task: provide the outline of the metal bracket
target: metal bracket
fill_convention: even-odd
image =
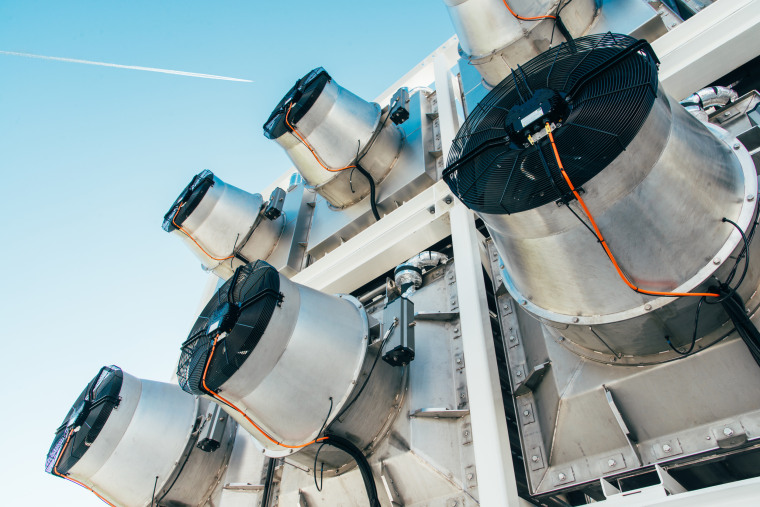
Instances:
[[[403,500],[400,495],[385,463],[381,461],[381,480],[385,491],[393,506],[403,507],[404,505]]]
[[[610,390],[604,385],[602,385],[606,399],[616,421],[628,443],[630,448],[632,451],[638,466],[643,466],[640,454],[636,444],[637,442],[636,436],[630,431],[624,419],[613,398]]]
[[[548,361],[534,367],[531,371],[527,373],[526,378],[520,383],[518,385],[514,395],[517,396],[523,395],[533,391],[540,383],[550,366],[550,362]]]
[[[470,413],[469,409],[459,409],[437,408],[423,408],[415,411],[410,414],[410,417],[430,418],[439,419],[453,419],[465,417]]]
[[[415,312],[415,321],[451,321],[455,320],[459,318],[459,311],[441,312],[426,312]]]

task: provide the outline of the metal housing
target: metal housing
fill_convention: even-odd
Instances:
[[[121,506],[142,507],[152,503],[154,487],[157,499],[161,499],[161,505],[201,505],[211,496],[230,456],[234,436],[237,425],[233,423],[226,426],[221,447],[213,452],[204,452],[194,446],[201,421],[198,416],[205,414],[208,403],[185,393],[176,385],[139,379],[124,372],[120,394],[121,402],[111,413],[103,429],[84,455],[69,471],[70,476],[89,486]]]
[[[735,139],[701,123],[661,92],[640,132],[623,153],[583,186],[585,199],[616,258],[633,283],[647,290],[670,292],[706,292],[712,276],[725,263],[727,271],[733,264],[732,253],[743,245],[741,235],[732,225],[720,222],[724,216],[736,222],[744,230],[748,230],[754,215],[757,180],[754,166],[748,154]],[[503,259],[506,287],[524,309],[557,328],[563,337],[586,349],[600,353],[640,357],[670,350],[664,336],[670,336],[675,344],[687,344],[691,339],[690,325],[699,298],[656,297],[638,294],[625,285],[594,236],[566,209],[553,202],[531,210],[510,215],[481,214]],[[721,309],[713,306],[700,318],[700,329],[707,333],[727,320]],[[758,283],[758,273],[751,273],[744,288],[746,298]],[[583,213],[575,200],[568,205]]]
[[[269,220],[261,215],[264,199],[259,193],[252,194],[224,182],[213,174],[213,183],[190,215],[180,224],[188,233],[175,229],[171,232],[181,238],[207,269],[224,279],[230,278],[237,267],[246,263],[240,257],[253,260],[260,259],[267,259],[273,251],[283,233],[286,217],[282,215],[274,220]],[[211,258],[223,259],[234,253],[239,255],[223,262]]]
[[[356,171],[349,170],[330,172],[320,165],[319,160],[330,169],[338,169],[354,164],[358,158],[361,165],[373,178],[376,184],[382,182],[391,170],[397,158],[403,142],[403,135],[398,126],[386,120],[387,112],[383,112],[378,104],[365,101],[330,79],[312,106],[294,127],[313,149],[313,154],[293,132],[286,132],[275,139],[285,150],[308,185],[337,208],[347,207],[360,201],[370,193],[370,186],[364,177]]]
[[[512,69],[565,40],[560,30],[556,28],[554,19],[520,21],[510,13],[503,0],[444,0],[459,40],[463,58],[475,67],[489,86],[495,86],[507,76]],[[575,0],[562,9],[561,18],[572,36],[583,35],[595,20],[598,3],[594,0]],[[509,5],[515,13],[526,18],[555,14],[558,2],[554,0],[510,0]]]
[[[271,436],[276,442],[267,438],[236,411],[226,409],[262,446],[267,456],[278,457],[290,455],[295,449],[278,445],[296,446],[313,441],[325,427],[340,435],[349,435],[361,448],[371,444],[387,423],[396,397],[401,389],[402,371],[378,360],[364,390],[365,394],[353,403],[375,360],[377,347],[370,344],[370,325],[366,313],[357,300],[349,296],[332,296],[295,283],[280,274],[281,305],[276,308],[266,329],[252,353],[232,376],[221,387],[221,394]],[[319,456],[338,469],[351,458],[342,453],[326,449]],[[290,458],[309,466],[317,449],[311,448]],[[352,401],[351,408],[342,414],[344,407]]]

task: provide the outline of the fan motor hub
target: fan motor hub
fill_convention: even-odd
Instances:
[[[536,90],[529,99],[521,104],[515,106],[510,110],[505,119],[505,126],[509,139],[518,147],[527,147],[531,144],[529,137],[543,130],[546,123],[555,124],[564,121],[569,113],[569,107],[562,93],[552,89],[545,88]]]
[[[235,304],[227,302],[223,302],[216,310],[209,319],[209,324],[207,330],[208,335],[215,334],[219,335],[223,333],[229,333],[235,325],[238,319],[240,312],[239,307]]]

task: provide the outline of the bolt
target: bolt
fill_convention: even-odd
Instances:
[[[523,415],[527,417],[528,416],[530,415],[530,411],[528,410],[524,410],[523,413]]]
[[[464,436],[469,436],[469,431],[465,430],[464,432]]]
[[[520,370],[519,370],[516,372],[516,376],[519,377],[523,376],[522,375],[522,371]]]
[[[434,214],[435,212],[435,206],[430,206],[428,209],[428,210],[430,214]]]
[[[750,202],[752,202],[755,198],[755,196],[753,195],[748,195],[747,197],[747,201]]]
[[[459,332],[459,328],[457,327],[455,327],[453,331],[455,332],[453,333],[457,333]]]
[[[536,461],[537,463],[539,459],[537,455],[533,455],[532,457],[531,455],[531,461],[535,463]]]
[[[644,307],[646,311],[650,311],[652,308],[651,304],[646,304]]]
[[[527,300],[523,300],[521,303],[521,305],[525,306],[528,303]]]
[[[611,466],[611,468],[616,466],[616,461],[613,459],[609,459],[607,463],[610,468]]]
[[[707,441],[711,440],[711,435],[710,437],[709,435],[705,437]]]
[[[734,151],[735,150],[739,150],[741,146],[739,143],[735,143],[733,146]]]
[[[671,446],[667,444],[665,444],[662,446],[662,450],[667,453],[671,452],[672,450]]]
[[[723,432],[724,435],[729,437],[733,435],[734,433],[734,432],[730,427],[729,429],[728,427],[724,429]]]
[[[502,282],[502,277],[498,276],[496,279],[498,283]]]
[[[509,341],[514,342],[516,340],[515,336],[511,335],[509,337]]]
[[[729,111],[725,111],[727,112],[724,112],[724,116],[730,116],[731,113]]]
[[[577,317],[575,317],[572,319],[573,323],[577,323],[579,322],[579,318]]]
[[[461,358],[457,358],[456,361],[457,364],[461,364],[462,360],[461,362]]]
[[[453,200],[451,196],[448,196],[444,198],[445,205],[446,204],[451,204]]]
[[[504,304],[503,307],[506,311],[507,310],[509,309],[509,305],[508,304]]]
[[[468,473],[466,476],[467,480],[472,480],[474,477],[475,476],[471,473]]]
[[[712,260],[713,264],[718,265],[721,263],[721,259],[718,257],[717,257]]]
[[[465,393],[461,393],[460,397],[464,399],[465,397]]]
[[[566,476],[564,473],[559,473],[558,475],[558,479],[561,481],[565,481],[567,477]]]

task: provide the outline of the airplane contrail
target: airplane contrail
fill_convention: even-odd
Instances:
[[[26,53],[6,51],[0,50],[0,54],[58,61],[109,67],[145,71],[169,74],[220,80],[251,83],[250,80],[214,75],[181,71],[175,70],[117,64],[76,59],[41,55]]]

